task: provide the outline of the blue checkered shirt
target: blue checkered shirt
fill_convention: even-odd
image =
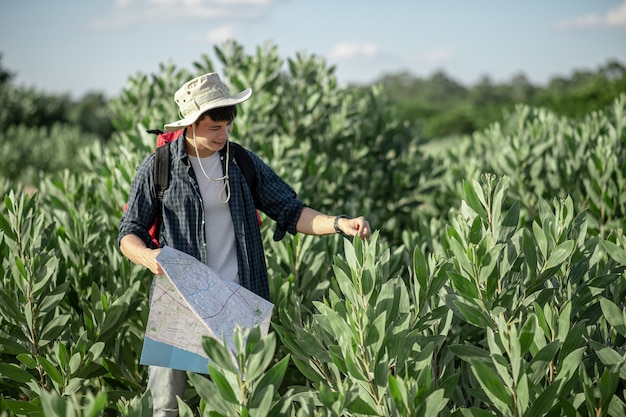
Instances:
[[[257,180],[256,195],[256,205],[243,173],[237,165],[232,154],[229,169],[231,193],[229,204],[234,227],[240,284],[269,301],[269,286],[263,246],[255,208],[260,210],[276,222],[274,240],[281,240],[287,232],[295,235],[297,222],[305,204],[298,199],[294,190],[254,153],[249,152],[255,167]],[[173,141],[170,147],[170,183],[163,197],[163,214],[159,237],[160,246],[166,245],[189,254],[206,264],[207,260],[204,224],[203,205],[197,180],[187,154],[184,149],[184,139]],[[154,248],[149,232],[157,213],[157,197],[155,192],[154,173],[155,154],[151,153],[140,165],[131,186],[128,205],[121,219],[118,243],[126,235],[133,234],[142,239],[148,247]],[[225,163],[225,149],[221,152],[223,170]]]

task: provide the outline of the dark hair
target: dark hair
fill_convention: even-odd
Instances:
[[[219,122],[232,122],[236,118],[237,114],[237,108],[235,104],[230,106],[222,107],[211,109],[205,112],[197,119],[196,123],[200,122],[203,119],[208,116],[214,121]]]

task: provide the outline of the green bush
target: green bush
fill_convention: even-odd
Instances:
[[[298,55],[284,64],[270,44],[248,56],[238,44],[228,43],[216,51],[234,91],[252,85],[255,98],[243,104],[234,139],[254,150],[290,182],[309,205],[333,213],[366,214],[376,231],[369,241],[295,235],[273,243],[270,219],[262,225],[275,310],[270,336],[261,339],[257,328],[236,334],[237,366],[226,360],[225,347],[209,338],[203,344],[211,359],[208,378],[192,375],[181,405],[181,415],[377,416],[626,416],[626,239],[624,235],[625,97],[616,100],[612,107],[579,120],[562,119],[544,110],[520,106],[504,123],[462,139],[442,150],[428,149],[389,113],[377,86],[366,92],[339,87],[332,72],[319,57]],[[25,193],[13,180],[0,182],[5,197],[0,208],[0,411],[7,416],[150,415],[151,397],[145,390],[146,368],[138,365],[147,317],[150,272],[132,264],[119,253],[116,240],[119,219],[136,166],[154,146],[155,137],[144,132],[176,117],[171,98],[176,88],[193,75],[211,70],[215,65],[203,56],[191,72],[162,65],[159,75],[131,77],[128,89],[112,102],[117,132],[107,144],[97,140],[78,150],[70,171],[34,176],[36,193]]]

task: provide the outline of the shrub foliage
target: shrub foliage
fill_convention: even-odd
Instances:
[[[337,85],[333,72],[319,57],[300,55],[283,62],[274,46],[265,44],[249,56],[237,43],[227,43],[215,50],[232,90],[253,87],[253,99],[242,104],[233,139],[255,151],[296,188],[304,202],[329,213],[366,214],[376,231],[368,241],[298,235],[273,243],[271,221],[265,219],[263,227],[275,311],[270,334],[262,339],[257,328],[237,333],[236,367],[222,344],[206,337],[204,347],[211,359],[208,378],[190,373],[188,390],[179,403],[182,416],[564,416],[626,416],[626,238],[623,234],[626,208],[626,95],[607,108],[575,120],[521,104],[504,122],[438,147],[427,146],[391,114],[378,86],[359,91]],[[171,98],[176,88],[192,76],[212,70],[216,65],[205,55],[189,71],[163,64],[157,74],[131,77],[126,90],[112,102],[116,132],[110,143],[94,142],[79,150],[75,169],[52,177],[39,176],[34,195],[5,180],[0,184],[5,196],[0,211],[0,415],[64,416],[151,415],[151,396],[145,392],[146,369],[138,364],[147,317],[149,272],[126,261],[117,249],[117,226],[137,164],[154,147],[154,138],[144,130],[161,126],[177,115]]]

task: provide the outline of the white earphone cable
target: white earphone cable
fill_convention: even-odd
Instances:
[[[211,181],[224,181],[224,185],[220,191],[219,196],[219,201],[225,204],[230,200],[230,196],[229,171],[229,140],[227,140],[226,147],[226,152],[225,175],[219,178],[213,178],[208,175],[204,169],[202,163],[197,146],[196,140],[195,125],[192,125],[192,130],[195,153],[198,160],[198,163],[204,176]],[[226,196],[224,200],[223,196],[225,191]]]

